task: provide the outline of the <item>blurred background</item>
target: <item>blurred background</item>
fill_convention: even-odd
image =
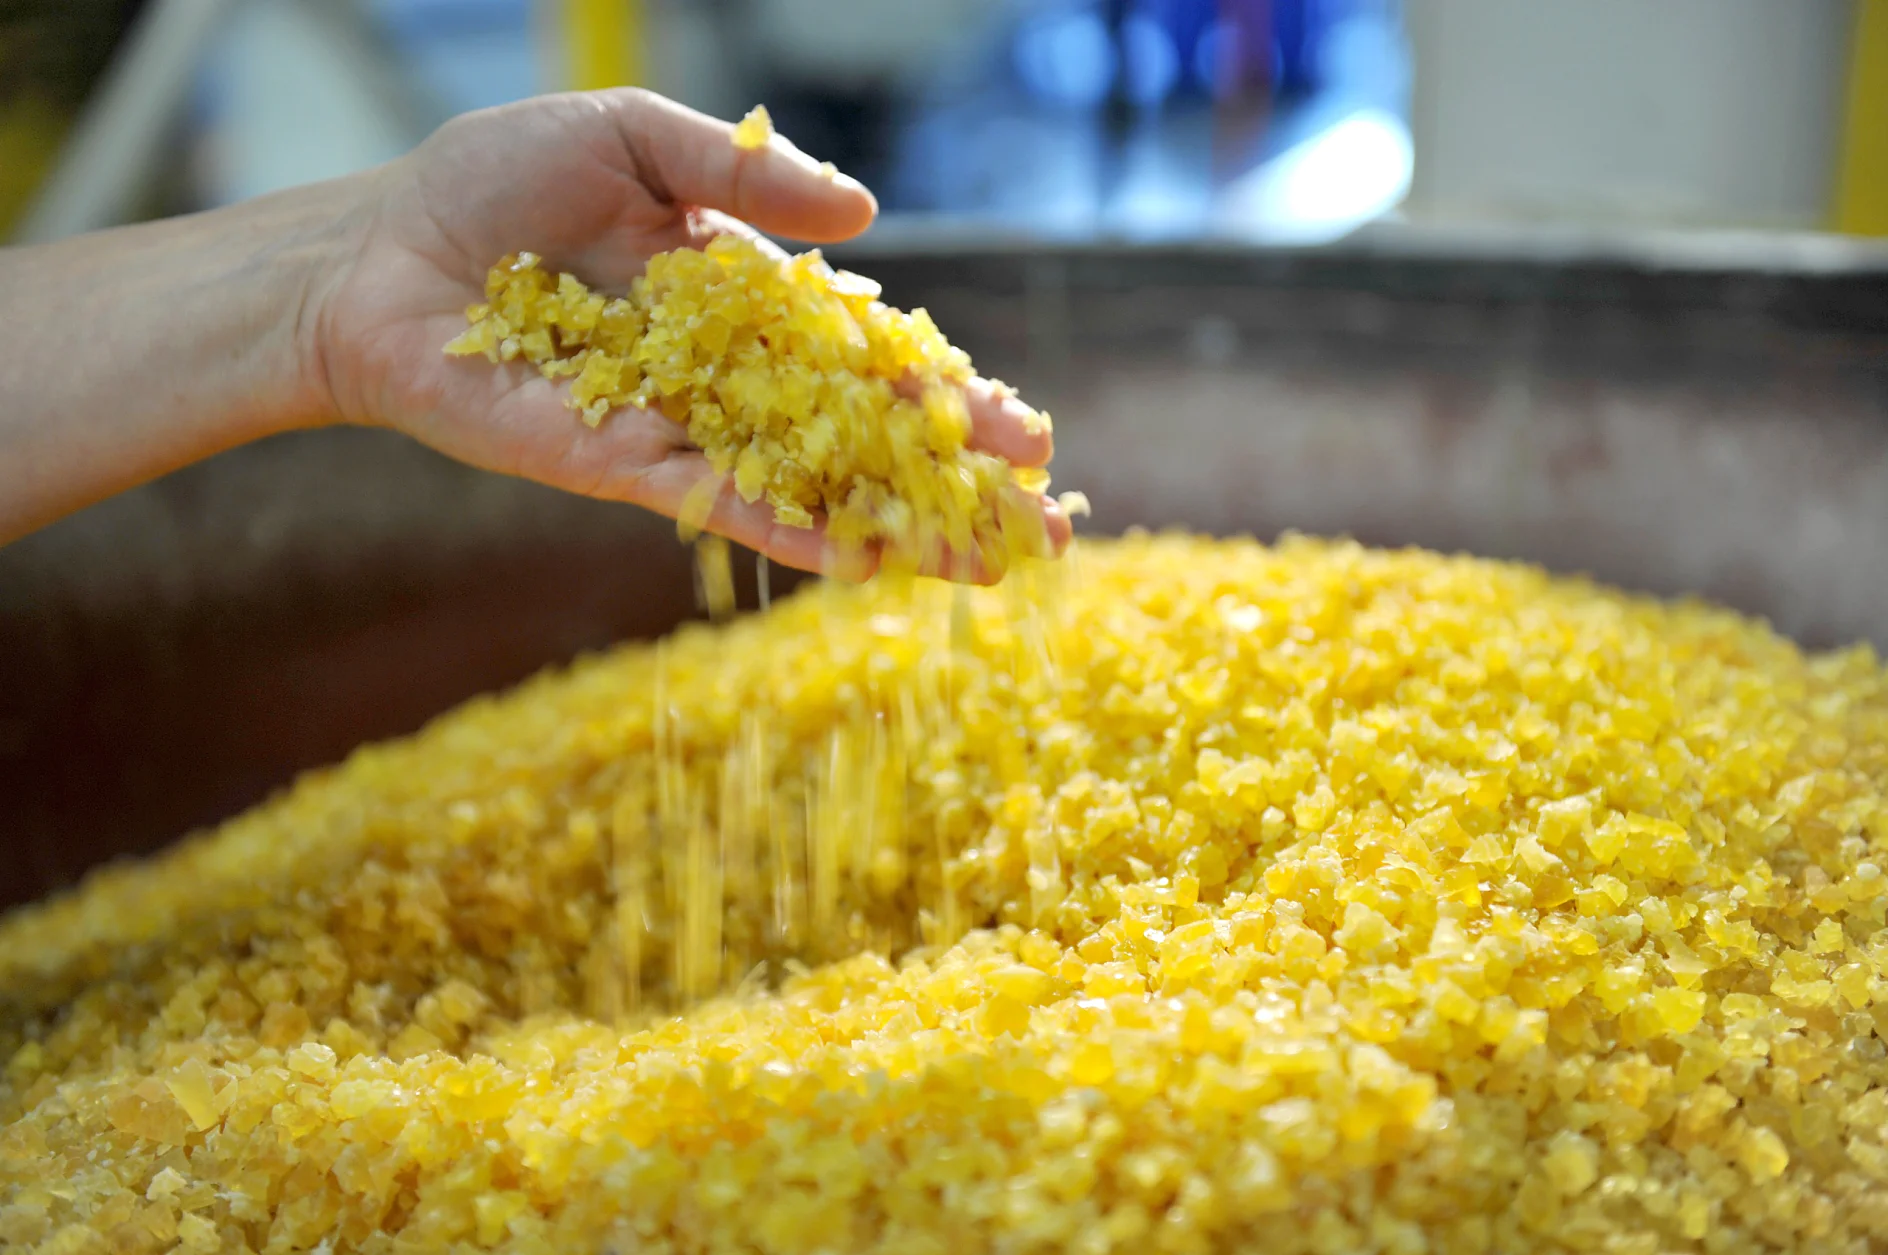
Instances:
[[[1047,236],[1319,242],[1390,215],[1416,223],[1563,222],[1603,225],[1888,231],[1888,37],[1877,0],[862,0],[7,0],[0,4],[0,222],[31,238],[231,200],[372,165],[407,149],[448,115],[548,90],[636,82],[730,119],[761,100],[802,147],[864,178],[898,220],[972,224]]]
[[[730,120],[764,101],[785,133],[874,186],[888,214],[843,257],[1057,417],[1056,483],[1092,496],[1091,536],[1142,524],[1272,537],[1287,528],[1526,560],[1658,594],[1697,594],[1764,617],[1806,646],[1888,641],[1888,240],[1888,0],[0,0],[0,234],[28,242],[239,199],[389,160],[454,113],[558,88],[640,83]],[[580,652],[662,633],[696,613],[688,557],[663,519],[461,467],[386,432],[330,428],[263,440],[100,503],[0,550],[0,905],[38,897],[108,857],[144,852],[242,810],[297,776]]]

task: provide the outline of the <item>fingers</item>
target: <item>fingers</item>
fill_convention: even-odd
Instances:
[[[1012,488],[1000,513],[1002,540],[968,553],[958,552],[939,545],[918,567],[919,574],[956,582],[988,586],[1001,582],[1009,572],[1013,557],[1060,558],[1066,551],[1073,538],[1072,522],[1055,500]]]
[[[768,233],[816,243],[846,240],[867,229],[877,212],[876,200],[857,180],[829,171],[778,134],[763,148],[745,151],[733,145],[731,125],[636,88],[599,93],[596,97],[615,122],[633,168],[653,193],[677,203],[702,206],[731,214]]]
[[[972,425],[971,446],[1003,458],[1015,466],[1030,468],[1046,466],[1052,460],[1054,448],[1053,435],[1048,417],[1031,409],[1006,388],[991,381],[976,378],[965,388]]]
[[[1035,411],[1018,399],[1006,386],[990,380],[975,378],[965,385],[964,391],[971,424],[969,447],[1004,458],[1013,466],[1032,468],[1046,466],[1053,457],[1053,435],[1048,417]],[[921,390],[918,381],[908,377],[897,384],[896,390],[908,399],[917,400]]]
[[[780,252],[760,231],[818,243],[850,238],[869,227],[877,208],[869,192],[849,177],[826,171],[779,134],[763,149],[744,150],[733,145],[732,126],[650,93],[632,90],[602,94],[637,169],[653,192],[675,201],[702,207],[686,226],[689,245],[700,247],[716,235],[732,233],[759,240],[771,252]],[[977,379],[966,388],[972,423],[972,445],[1023,467],[1045,466],[1053,455],[1053,438],[1047,421],[995,382]]]
[[[877,572],[882,555],[875,549],[831,544],[822,523],[807,529],[778,524],[767,501],[744,502],[735,491],[731,481],[716,474],[702,453],[680,450],[622,483],[613,485],[601,493],[677,518],[687,515],[690,524],[732,540],[783,565],[849,582],[862,582]],[[1000,550],[954,553],[940,547],[919,566],[920,573],[959,582],[994,584],[1007,573],[1009,552],[1056,558],[1065,552],[1073,536],[1072,522],[1056,501],[1013,488],[999,513],[1005,533]],[[704,485],[713,483],[711,503],[703,506]]]
[[[691,515],[690,522],[764,555],[783,566],[854,582],[867,580],[877,569],[877,554],[829,544],[823,527],[797,528],[777,524],[772,506],[764,500],[749,503],[740,498],[731,481],[723,478],[705,514],[701,512],[698,491],[702,484],[718,477],[703,454],[679,451],[635,477],[620,494],[621,498],[672,518]]]
[[[1073,521],[1065,509],[1054,499],[1044,496],[1039,498],[1045,532],[1053,556],[1060,557],[1065,554],[1073,539]]]

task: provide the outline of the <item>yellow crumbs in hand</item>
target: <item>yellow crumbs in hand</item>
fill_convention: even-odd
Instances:
[[[757,150],[766,146],[775,133],[770,114],[764,105],[757,105],[734,127],[733,140],[735,147],[745,150]]]
[[[901,1252],[1173,1253],[1870,1252],[1888,1249],[1888,674],[1868,649],[1813,656],[1732,613],[1634,598],[1513,565],[1296,540],[1278,546],[1140,537],[1092,546],[1035,627],[1005,611],[1010,589],[969,592],[946,632],[953,589],[915,581],[801,592],[764,615],[614,652],[452,713],[413,738],[373,748],[154,862],[105,870],[77,894],[11,916],[0,934],[0,1244],[33,1252]],[[612,1018],[628,980],[648,1005],[666,1003],[705,943],[743,988],[667,1018]],[[714,845],[678,844],[654,823],[663,809],[691,811]],[[673,904],[705,894],[727,909],[709,928],[677,927]]]
[[[878,284],[827,265],[816,251],[782,260],[749,239],[724,235],[702,250],[682,249],[656,256],[625,298],[605,299],[569,275],[551,276],[531,254],[505,260],[490,273],[487,302],[469,310],[470,329],[447,349],[452,354],[531,362],[548,377],[571,379],[571,402],[593,426],[618,406],[645,405],[675,419],[748,503],[765,499],[783,525],[806,528],[824,516],[831,540],[846,546],[880,545],[890,565],[913,566],[946,548],[960,556],[980,552],[999,575],[1012,557],[1045,555],[1048,547],[1037,499],[1048,484],[1047,472],[1020,468],[969,447],[971,424],[962,388],[972,378],[969,358],[947,342],[923,310],[904,313],[880,302]]]

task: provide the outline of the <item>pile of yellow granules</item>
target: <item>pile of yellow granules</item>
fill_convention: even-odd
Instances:
[[[1007,587],[953,597],[935,584],[813,589],[752,618],[607,655],[457,711],[412,739],[369,749],[214,833],[0,925],[0,1243],[24,1251],[1035,1252],[1868,1252],[1888,1245],[1888,848],[1888,675],[1866,649],[1815,657],[1731,613],[1630,598],[1519,566],[1296,540],[1274,547],[1174,537],[1091,544],[1037,617],[1015,615]],[[761,967],[743,990],[663,1019],[693,940],[661,920],[706,884],[727,908],[719,947]],[[657,831],[665,807],[718,839],[701,849]]]
[[[1046,552],[1041,513],[1030,500],[1048,487],[1049,476],[971,447],[972,425],[962,386],[972,379],[969,358],[944,338],[923,310],[906,313],[882,303],[876,282],[828,266],[816,251],[783,260],[752,239],[726,234],[700,250],[683,248],[655,256],[624,297],[604,298],[569,274],[552,276],[532,254],[505,259],[491,271],[486,301],[468,311],[469,328],[447,352],[529,362],[548,377],[571,379],[571,404],[594,426],[616,408],[633,404],[658,410],[685,427],[690,440],[749,503],[765,499],[785,526],[809,527],[823,517],[835,545],[878,548],[891,566],[918,566],[944,552],[981,555],[999,575],[1014,559]],[[1032,412],[1029,421],[1046,429],[1048,417]]]

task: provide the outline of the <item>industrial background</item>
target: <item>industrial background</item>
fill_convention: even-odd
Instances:
[[[1612,225],[1888,231],[1888,10],[1877,0],[1632,0],[1515,4],[1500,0],[65,0],[0,4],[1,212],[16,230],[37,236],[220,202],[365,167],[400,153],[450,114],[553,89],[639,83],[725,117],[763,99],[802,146],[857,172],[897,215],[943,216],[1041,232],[1317,240],[1391,214],[1415,223],[1569,222]]]

